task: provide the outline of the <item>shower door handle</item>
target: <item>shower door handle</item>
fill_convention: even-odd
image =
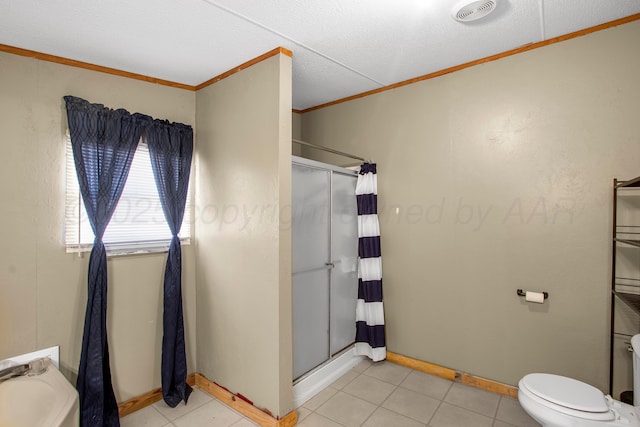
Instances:
[[[308,268],[297,271],[292,271],[292,276],[320,271],[325,270],[330,270],[334,268],[335,266],[333,262],[326,262],[320,266]]]

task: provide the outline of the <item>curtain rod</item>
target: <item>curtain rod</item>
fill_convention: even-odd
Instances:
[[[319,145],[300,140],[292,138],[292,142],[307,146],[339,155],[347,157],[366,162],[365,158],[360,157],[347,153],[336,150]]]

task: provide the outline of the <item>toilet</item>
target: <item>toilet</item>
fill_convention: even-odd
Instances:
[[[544,427],[591,427],[599,426],[603,427],[616,426],[640,427],[640,334],[634,336],[631,341],[633,349],[634,385],[634,406],[613,399],[609,396],[605,396],[600,390],[590,385],[574,379],[557,375],[542,373],[534,373],[526,375],[519,381],[518,399],[522,407],[527,413]]]

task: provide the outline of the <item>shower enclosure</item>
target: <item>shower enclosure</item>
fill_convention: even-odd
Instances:
[[[292,167],[292,225],[293,245],[292,249],[293,301],[294,380],[301,378],[351,345],[355,339],[355,311],[357,296],[357,213],[355,193],[357,172],[350,170],[293,156]]]

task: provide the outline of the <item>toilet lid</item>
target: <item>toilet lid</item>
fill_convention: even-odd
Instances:
[[[535,373],[527,375],[521,380],[528,390],[543,399],[568,408],[580,411],[595,413],[603,413],[609,411],[605,398],[602,392],[593,386],[571,378],[551,374],[539,373]]]

